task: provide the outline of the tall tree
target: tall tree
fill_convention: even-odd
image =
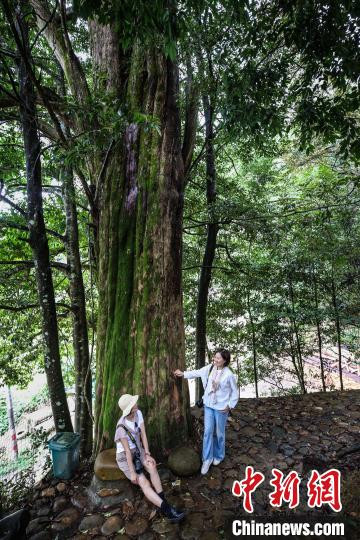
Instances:
[[[69,269],[69,293],[71,301],[73,329],[73,344],[76,387],[75,392],[75,431],[80,434],[80,451],[82,455],[91,455],[93,439],[92,404],[92,382],[89,352],[88,327],[87,322],[85,294],[79,246],[79,235],[76,203],[72,169],[64,165],[61,170],[61,175],[66,221],[66,243],[67,261]]]
[[[171,435],[176,424],[179,439],[187,435],[187,394],[182,392],[181,383],[172,379],[172,370],[184,366],[184,339],[181,279],[183,190],[184,170],[181,152],[179,107],[177,103],[178,75],[173,40],[167,39],[166,32],[175,26],[172,6],[161,6],[160,28],[156,19],[157,43],[151,46],[132,37],[138,12],[131,7],[127,17],[132,29],[111,23],[116,6],[108,13],[104,11],[90,23],[90,27],[96,96],[91,94],[84,70],[72,47],[64,1],[60,3],[60,11],[54,15],[43,0],[31,0],[40,30],[45,36],[62,68],[77,109],[71,119],[45,98],[44,103],[54,123],[57,140],[69,150],[70,144],[62,130],[57,114],[72,127],[72,135],[86,138],[93,146],[93,152],[82,156],[76,167],[88,198],[96,229],[99,300],[97,344],[96,450],[112,445],[117,412],[117,400],[122,392],[138,392],[141,396],[142,406],[148,414],[149,433],[154,449],[167,448],[176,442]],[[119,119],[119,109],[123,112],[118,131],[113,129],[109,137],[108,116],[94,107],[97,96],[101,94],[112,105],[113,117]],[[128,49],[124,52],[121,32],[125,29],[131,37]],[[151,18],[143,24],[153,26]]]
[[[32,249],[37,281],[38,295],[42,316],[43,336],[45,352],[45,370],[56,431],[73,431],[71,419],[66,397],[61,368],[55,299],[47,238],[43,214],[42,192],[41,147],[37,124],[36,101],[33,80],[26,15],[21,7],[16,11],[16,23],[6,1],[3,3],[6,15],[13,32],[20,57],[19,80],[19,93],[20,115],[25,151],[27,185],[27,220],[29,231],[29,242]]]
[[[206,351],[207,351],[206,334],[207,308],[210,283],[211,283],[212,270],[216,249],[216,243],[219,226],[217,222],[215,213],[216,191],[216,172],[214,142],[214,117],[215,113],[214,100],[214,96],[202,95],[203,110],[205,121],[205,141],[206,163],[206,195],[208,210],[209,222],[206,228],[206,242],[200,272],[196,313],[196,366],[198,370],[205,365]],[[197,399],[201,396],[199,395],[201,381],[198,379],[196,388],[197,390]]]
[[[97,351],[97,410],[96,431],[97,449],[113,444],[111,437],[116,423],[114,412],[120,394],[124,392],[141,394],[140,402],[147,414],[148,431],[155,451],[168,448],[175,443],[174,438],[183,439],[187,432],[186,406],[187,400],[171,373],[175,368],[184,364],[184,341],[181,276],[183,189],[183,164],[181,155],[179,111],[176,100],[178,75],[176,64],[155,47],[146,50],[138,43],[132,49],[126,94],[132,114],[139,113],[159,120],[159,129],[146,129],[133,122],[126,127],[123,140],[118,143],[109,162],[101,190],[99,232],[99,313]],[[104,54],[104,48],[118,39],[112,27],[92,23],[92,38],[94,59],[101,72],[107,73],[107,81],[114,81],[109,90],[118,91],[120,66]]]

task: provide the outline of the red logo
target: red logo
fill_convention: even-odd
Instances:
[[[251,495],[262,482],[264,481],[265,477],[261,472],[254,472],[253,466],[246,466],[245,479],[241,481],[234,481],[232,488],[232,494],[239,497],[242,495],[244,496],[243,503],[243,507],[247,512],[252,513],[253,511],[253,507]]]
[[[312,470],[311,476],[307,484],[308,504],[309,508],[320,507],[324,504],[328,504],[332,509],[333,511],[338,512],[342,510],[342,504],[340,500],[340,496],[341,474],[339,470],[335,469],[331,469],[320,475],[317,470]]]
[[[269,496],[271,506],[276,507],[280,507],[283,501],[289,503],[289,508],[292,509],[297,507],[299,503],[299,491],[300,479],[298,473],[295,471],[291,471],[284,480],[284,474],[280,470],[273,468],[272,473],[273,477],[270,483],[275,489]]]
[[[308,506],[311,508],[320,507],[324,504],[328,504],[335,512],[341,511],[342,507],[340,496],[341,474],[339,470],[335,469],[331,469],[320,475],[317,470],[312,470],[311,476],[307,484]],[[274,507],[281,507],[283,502],[289,503],[289,509],[296,508],[299,504],[299,487],[301,481],[299,475],[296,471],[289,472],[285,478],[280,470],[273,468],[270,484],[275,489],[269,494],[270,505]],[[245,477],[242,481],[234,480],[232,488],[232,495],[239,497],[243,496],[243,508],[250,513],[254,512],[252,501],[252,494],[265,479],[264,474],[254,470],[253,466],[247,466],[245,472]]]

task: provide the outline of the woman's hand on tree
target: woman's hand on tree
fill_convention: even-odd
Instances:
[[[134,484],[138,484],[138,478],[136,472],[131,472],[131,476],[130,478],[132,483]]]
[[[178,369],[173,372],[176,377],[182,377],[184,374],[184,372]]]

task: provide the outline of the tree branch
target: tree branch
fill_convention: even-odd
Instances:
[[[42,135],[43,135],[50,140],[54,142],[61,142],[57,130],[50,124],[38,118],[37,121],[38,128]]]
[[[37,303],[35,304],[29,304],[21,306],[12,306],[0,304],[0,310],[5,310],[15,312],[20,312],[29,309],[37,308],[40,305]]]
[[[14,222],[4,220],[0,220],[0,228],[11,228],[23,231],[29,232],[27,227],[23,225],[18,224]]]
[[[42,99],[55,126],[55,128],[61,141],[66,145],[66,139],[62,130],[58,119],[52,107],[48,101],[47,101],[41,86],[34,73],[33,68],[30,62],[26,51],[24,47],[23,42],[13,20],[13,15],[7,0],[1,0],[3,5],[5,14],[9,24],[15,41],[19,52],[25,64],[28,71],[30,77],[34,85]]]
[[[94,199],[95,206],[96,204],[97,206],[101,190],[102,185],[110,155],[111,152],[115,142],[114,139],[112,139],[107,150],[100,172],[97,179],[96,188]]]
[[[8,305],[0,304],[0,310],[5,310],[15,312],[19,312],[24,311],[28,309],[32,309],[37,308],[39,307],[39,303],[35,303],[37,304],[28,304],[21,306],[12,306]],[[60,303],[56,303],[56,306],[63,307],[69,311],[73,311],[73,308],[67,304],[62,302],[58,302]],[[61,315],[64,316],[64,314]]]
[[[0,228],[3,227],[12,228],[23,231],[29,232],[28,227],[26,226],[21,225],[14,222],[4,220],[0,220]],[[49,234],[59,239],[63,242],[65,242],[67,237],[57,232],[50,229],[45,229],[47,234]]]
[[[81,105],[86,105],[90,99],[90,92],[87,83],[86,78],[79,60],[72,49],[65,24],[65,20],[62,12],[60,16],[61,25],[59,19],[51,14],[46,3],[42,0],[29,0],[35,12],[39,29],[42,29],[50,47],[52,49],[64,72],[70,88],[71,92]]]
[[[14,260],[12,261],[0,260],[0,265],[17,265],[25,267],[30,268],[34,267],[34,261],[32,260]],[[55,261],[50,263],[50,266],[66,272],[66,273],[70,271],[70,267],[67,264]]]
[[[27,217],[27,213],[21,207],[16,204],[10,199],[4,195],[1,194],[1,192],[3,188],[3,183],[0,179],[0,200],[4,201],[6,203],[11,207],[21,214],[26,220]]]

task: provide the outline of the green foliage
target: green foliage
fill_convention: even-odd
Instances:
[[[96,16],[100,22],[106,24],[110,22],[114,23],[119,36],[119,40],[124,50],[132,46],[137,39],[147,43],[155,40],[158,36],[162,36],[164,50],[165,54],[173,61],[176,56],[176,40],[179,35],[180,29],[183,25],[183,17],[184,13],[180,10],[176,14],[175,3],[162,0],[155,0],[151,2],[144,0],[140,0],[136,2],[129,0],[118,2],[111,0],[103,0],[100,2],[93,0],[74,0],[74,7],[76,12],[81,16],[85,18],[92,18]]]
[[[34,461],[34,456],[33,452],[29,449],[20,452],[17,460],[3,460],[0,466],[0,478],[12,472],[20,472],[26,469],[28,469],[33,465]]]
[[[4,482],[0,478],[0,505],[1,511],[5,514],[10,512],[23,506],[25,497],[28,495],[35,482],[34,470],[24,468],[11,478],[7,478]]]
[[[114,23],[124,55],[124,86],[128,77],[130,50],[137,41],[145,47],[161,47],[169,60],[179,58],[180,76],[179,96],[184,114],[186,97],[184,66],[190,64],[199,96],[207,94],[214,109],[217,199],[212,206],[206,204],[203,121],[200,113],[195,157],[185,195],[184,246],[184,301],[188,366],[193,366],[198,276],[205,244],[207,222],[217,220],[220,228],[208,309],[208,337],[210,344],[228,346],[239,363],[239,379],[242,384],[253,381],[254,347],[260,377],[266,377],[271,369],[282,369],[284,358],[289,358],[297,325],[298,343],[293,356],[299,362],[299,348],[305,356],[318,348],[314,331],[317,320],[327,344],[335,344],[334,318],[340,318],[344,344],[354,353],[359,353],[359,195],[358,172],[349,158],[359,159],[359,12],[356,0],[319,2],[313,0],[244,2],[238,0],[166,2],[162,0],[149,1],[75,0],[75,11],[85,19],[97,17],[103,23]],[[69,37],[85,73],[91,96],[82,104],[62,83],[54,53],[34,24],[30,28],[35,75],[49,94],[60,123],[68,126],[70,141],[66,148],[42,135],[42,161],[45,221],[48,229],[66,234],[60,170],[64,163],[82,173],[94,194],[107,151],[114,142],[120,154],[124,129],[131,121],[161,136],[162,119],[132,109],[124,97],[107,90],[109,73],[99,73],[89,53],[89,31],[85,21],[69,21]],[[26,386],[35,372],[43,369],[42,331],[35,275],[31,264],[31,255],[24,213],[0,201],[0,383]],[[26,212],[26,188],[23,143],[18,123],[17,106],[3,109],[0,130],[0,192]],[[69,308],[68,275],[53,267],[58,315],[61,354],[67,384],[73,384],[74,378],[71,314]],[[90,217],[88,201],[77,178],[76,188],[82,261],[91,331],[96,327],[96,286],[90,271]],[[0,13],[2,72],[0,99],[4,100],[17,89],[18,64],[12,53],[16,46]],[[52,262],[65,263],[66,257],[62,240],[48,234]],[[38,124],[54,127],[47,111],[39,99]],[[3,404],[0,404],[0,431],[5,424]],[[336,282],[336,303],[332,303],[331,281]],[[314,302],[314,279],[318,287],[318,306]],[[124,282],[133,281],[129,273]]]
[[[232,351],[235,364],[239,366],[239,382],[243,385],[254,382],[253,356],[255,351],[259,379],[279,378],[279,387],[272,392],[284,394],[299,391],[299,386],[288,389],[282,387],[281,380],[289,370],[297,377],[294,365],[284,363],[293,357],[298,367],[300,360],[318,353],[316,322],[320,324],[324,348],[337,347],[336,316],[340,319],[343,346],[349,348],[357,357],[360,353],[359,340],[358,263],[360,256],[358,240],[360,229],[359,213],[360,195],[355,169],[351,163],[337,160],[332,150],[325,152],[319,148],[320,159],[316,157],[307,158],[289,147],[288,152],[273,159],[260,157],[252,161],[242,162],[235,145],[231,143],[217,158],[218,186],[217,201],[210,216],[200,190],[204,172],[200,166],[190,181],[185,204],[184,266],[185,314],[187,333],[187,356],[190,366],[194,353],[194,336],[197,284],[205,241],[206,223],[211,219],[216,219],[220,226],[208,305],[207,338],[211,347],[226,346]],[[331,282],[334,278],[336,285],[336,313],[333,304]],[[318,306],[313,294],[316,279]]]
[[[49,394],[48,387],[45,385],[39,392],[30,398],[30,399],[24,406],[23,412],[26,413],[30,413],[35,411],[41,407],[49,403]]]
[[[236,23],[229,39],[234,54],[228,54],[224,60],[230,67],[223,72],[226,85],[227,103],[224,113],[230,127],[259,146],[266,132],[276,135],[287,129],[298,131],[301,149],[314,150],[319,134],[328,143],[339,143],[338,152],[345,157],[359,158],[360,152],[358,133],[360,100],[358,89],[358,79],[360,71],[359,13],[357,1],[332,1],[324,3],[311,0],[300,1],[277,1],[253,2],[250,8],[249,21],[246,26],[236,27]]]
[[[13,402],[13,406],[14,414],[15,425],[17,425],[23,414],[28,413],[34,412],[42,406],[49,403],[49,394],[47,386],[44,386],[38,393],[31,397],[31,398],[28,402],[24,403],[17,400]],[[5,397],[0,397],[0,435],[3,435],[8,429],[8,424],[7,403]]]
[[[33,457],[40,456],[43,458],[45,457],[42,464],[42,469],[44,473],[50,468],[52,464],[48,445],[49,435],[48,431],[41,427],[38,427],[29,434],[29,438],[31,442],[31,450]]]

